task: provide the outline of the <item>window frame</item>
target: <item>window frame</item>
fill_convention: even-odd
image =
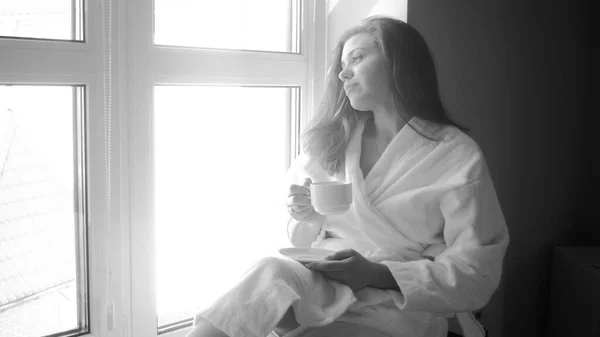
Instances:
[[[27,85],[68,85],[84,87],[85,165],[82,175],[86,177],[87,232],[89,336],[156,336],[156,297],[147,295],[154,293],[153,173],[152,92],[154,84],[238,84],[252,86],[281,86],[300,87],[300,97],[294,97],[294,102],[302,107],[300,114],[291,120],[290,134],[298,135],[302,126],[312,117],[316,99],[323,88],[326,53],[326,36],[314,32],[325,32],[328,1],[302,0],[303,11],[300,54],[270,52],[215,50],[182,47],[154,46],[152,42],[152,0],[112,1],[113,62],[112,69],[111,194],[110,213],[108,208],[106,187],[103,95],[104,43],[102,37],[102,1],[82,0],[84,11],[83,41],[0,37],[0,84]],[[110,285],[115,306],[114,329],[108,332],[109,255],[111,265]],[[299,149],[298,138],[289,141],[291,161]],[[186,335],[189,328],[165,333],[160,336],[178,337]],[[235,66],[247,65],[245,73],[234,73]],[[212,67],[218,58],[220,69]],[[112,219],[108,225],[108,213]]]
[[[82,115],[77,116],[77,123],[84,126],[83,135],[73,134],[74,139],[79,140],[81,136],[85,137],[85,144],[76,143],[77,158],[83,156],[84,166],[81,171],[76,170],[76,174],[85,178],[86,192],[78,197],[86,210],[77,218],[86,222],[76,229],[86,235],[78,245],[84,242],[87,246],[82,250],[87,262],[79,261],[82,256],[77,257],[78,267],[87,264],[87,297],[81,305],[87,308],[88,316],[87,326],[90,336],[101,336],[104,308],[107,301],[106,290],[108,286],[107,267],[108,242],[107,231],[107,213],[104,161],[104,133],[102,85],[102,77],[98,75],[98,69],[102,69],[101,9],[100,2],[83,0],[84,34],[83,41],[10,37],[0,37],[0,85],[54,85],[80,87],[84,87],[84,97],[74,98],[74,103],[83,108]],[[116,250],[112,253],[113,269],[113,281],[122,277],[118,257],[123,248],[115,246]],[[111,214],[120,214],[116,205],[120,205],[119,191],[121,187],[118,180],[112,183],[113,204]],[[119,167],[119,136],[113,142],[113,167]],[[116,220],[110,224],[112,233],[111,242],[118,242],[118,233],[121,229],[121,224]],[[120,302],[123,297],[117,287],[114,297]],[[65,331],[62,335],[69,336],[82,334]],[[114,125],[118,125],[119,115],[114,113]],[[119,102],[118,92],[115,92],[114,102]],[[118,69],[114,69],[115,78],[119,76]],[[78,275],[78,283],[86,276]]]
[[[300,115],[293,119],[291,136],[297,135],[299,129],[313,114],[310,103],[314,94],[314,81],[310,80],[316,71],[313,63],[325,54],[324,44],[317,53],[314,36],[313,6],[317,4],[324,14],[325,2],[310,0],[302,0],[303,9],[300,53],[296,54],[273,52],[218,50],[184,47],[154,46],[152,40],[153,22],[151,1],[133,0],[132,4],[137,10],[128,12],[130,27],[128,34],[129,72],[129,121],[132,126],[127,128],[131,142],[128,149],[129,157],[129,204],[131,227],[131,284],[137,285],[131,289],[131,330],[135,335],[156,336],[156,298],[146,295],[155,291],[154,236],[153,201],[153,156],[152,91],[154,85],[184,85],[237,84],[247,86],[269,86],[300,87]],[[191,328],[187,327],[164,333],[160,336],[183,337]],[[294,137],[290,141],[290,161],[296,154],[298,140]]]

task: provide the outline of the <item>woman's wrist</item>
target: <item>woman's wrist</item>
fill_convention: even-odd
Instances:
[[[396,281],[388,267],[385,265],[380,263],[372,262],[373,270],[373,277],[369,285],[370,287],[387,290],[392,290],[401,291]]]
[[[288,225],[288,237],[293,246],[300,247],[310,247],[310,245],[318,236],[320,232],[322,227],[323,221],[300,221],[290,218]]]

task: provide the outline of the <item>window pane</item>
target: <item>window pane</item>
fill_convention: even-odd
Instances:
[[[259,259],[289,245],[285,224],[280,213],[285,211],[285,191],[282,186],[285,169],[286,156],[289,152],[289,125],[291,110],[291,98],[296,88],[210,86],[156,86],[155,91],[155,184],[157,263],[156,269],[158,321],[159,327],[191,317],[198,310],[204,308],[236,283],[250,265]]]
[[[82,40],[82,12],[81,0],[0,0],[0,36],[10,37],[33,38],[68,40]]]
[[[77,104],[84,89],[65,86],[2,86],[0,88],[0,335],[4,337],[38,337],[72,330],[83,331],[87,328],[87,315],[82,299],[86,297],[85,268],[80,266],[85,257],[81,250],[84,240],[78,226],[82,224],[80,196],[79,162],[77,128],[80,112]]]
[[[298,53],[299,9],[299,0],[221,0],[217,1],[203,0],[155,0],[155,44],[163,45],[226,49],[251,50]]]

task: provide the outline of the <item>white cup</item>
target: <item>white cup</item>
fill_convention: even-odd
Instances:
[[[310,185],[311,203],[317,213],[324,215],[341,214],[349,210],[352,204],[352,183],[341,181],[326,181],[324,182],[315,182]]]

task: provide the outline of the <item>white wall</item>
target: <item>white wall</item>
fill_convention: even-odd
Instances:
[[[345,30],[360,23],[365,18],[374,15],[384,15],[397,18],[406,22],[407,20],[407,0],[329,0],[329,6],[328,11],[329,15],[328,48],[329,52],[336,44],[338,39]]]

